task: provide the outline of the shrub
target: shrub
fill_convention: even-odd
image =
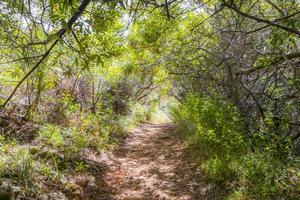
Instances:
[[[233,154],[237,157],[246,150],[242,134],[240,132],[240,122],[238,119],[238,115],[233,106],[225,104],[213,98],[201,98],[196,95],[189,95],[186,99],[183,104],[176,108],[173,108],[172,112],[176,122],[183,130],[187,132],[188,139],[195,144],[199,144],[203,157],[207,159],[213,159],[210,161],[217,159],[221,159],[225,162],[222,165],[229,162]],[[207,165],[211,165],[208,162]]]
[[[299,189],[299,159],[292,155],[290,140],[281,136],[261,131],[250,136],[243,131],[243,124],[236,109],[232,106],[221,100],[216,97],[202,97],[198,95],[190,94],[186,98],[182,104],[172,108],[171,113],[178,127],[179,131],[183,132],[190,143],[196,148],[201,164],[200,166],[204,173],[207,180],[226,188],[231,188],[232,193],[228,195],[227,199],[298,199],[297,186]],[[244,135],[248,135],[247,139]]]

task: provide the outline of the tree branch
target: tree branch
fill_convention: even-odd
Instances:
[[[299,35],[300,35],[300,31],[296,29],[293,29],[287,26],[280,24],[276,23],[276,22],[254,16],[247,13],[245,13],[240,10],[233,5],[229,4],[224,0],[223,0],[223,4],[230,9],[234,11],[243,16],[253,20],[267,24],[271,26],[276,27],[278,28],[294,34]]]
[[[270,64],[273,65],[278,64],[280,62],[286,60],[290,60],[295,58],[299,58],[300,56],[300,52],[295,52],[279,57],[272,63]],[[257,66],[245,69],[240,71],[235,74],[239,75],[247,75],[251,73],[264,68],[264,66],[260,65],[258,66]]]
[[[77,10],[72,17],[68,20],[67,25],[67,26],[60,29],[56,34],[57,38],[50,47],[43,55],[42,57],[27,74],[21,79],[12,92],[7,99],[1,106],[1,110],[3,110],[7,104],[12,98],[15,94],[18,89],[25,80],[35,71],[50,53],[57,43],[58,43],[59,39],[61,39],[66,32],[67,30],[71,29],[72,26],[75,22],[82,14],[91,1],[92,0],[83,0]]]

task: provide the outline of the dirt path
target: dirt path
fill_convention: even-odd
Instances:
[[[87,154],[87,159],[89,160],[91,168],[88,174],[79,175],[75,178],[84,190],[84,195],[83,199],[100,200],[164,200],[183,200],[208,199],[208,195],[210,187],[204,184],[196,163],[189,153],[187,147],[176,133],[173,126],[166,124],[157,125],[143,123],[135,131],[126,138],[120,148],[115,153],[103,154],[99,155]],[[216,197],[210,197],[213,199],[219,199]]]

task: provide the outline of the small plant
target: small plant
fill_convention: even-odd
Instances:
[[[45,143],[54,147],[60,147],[64,145],[64,140],[59,127],[50,124],[46,124],[40,129],[39,134],[40,140],[41,140]]]
[[[82,171],[88,168],[88,166],[85,162],[79,161],[74,161],[75,170],[78,171]]]
[[[16,148],[11,148],[3,154],[2,153],[1,160],[1,172],[2,176],[13,177],[17,177],[22,180],[25,180],[33,175],[34,168],[35,163],[32,156],[28,150],[29,149],[14,147]]]
[[[40,173],[48,179],[53,175],[53,173],[51,167],[47,164],[42,164],[40,167]]]

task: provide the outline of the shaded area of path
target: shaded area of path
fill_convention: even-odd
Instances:
[[[174,126],[167,124],[159,124],[161,125],[143,123],[125,139],[119,149],[112,153],[97,155],[87,153],[86,157],[91,167],[88,173],[75,176],[75,180],[83,189],[83,199],[100,200],[168,200],[221,199],[214,194],[212,187],[204,183],[200,172],[194,159],[192,159],[187,146],[176,132]]]

